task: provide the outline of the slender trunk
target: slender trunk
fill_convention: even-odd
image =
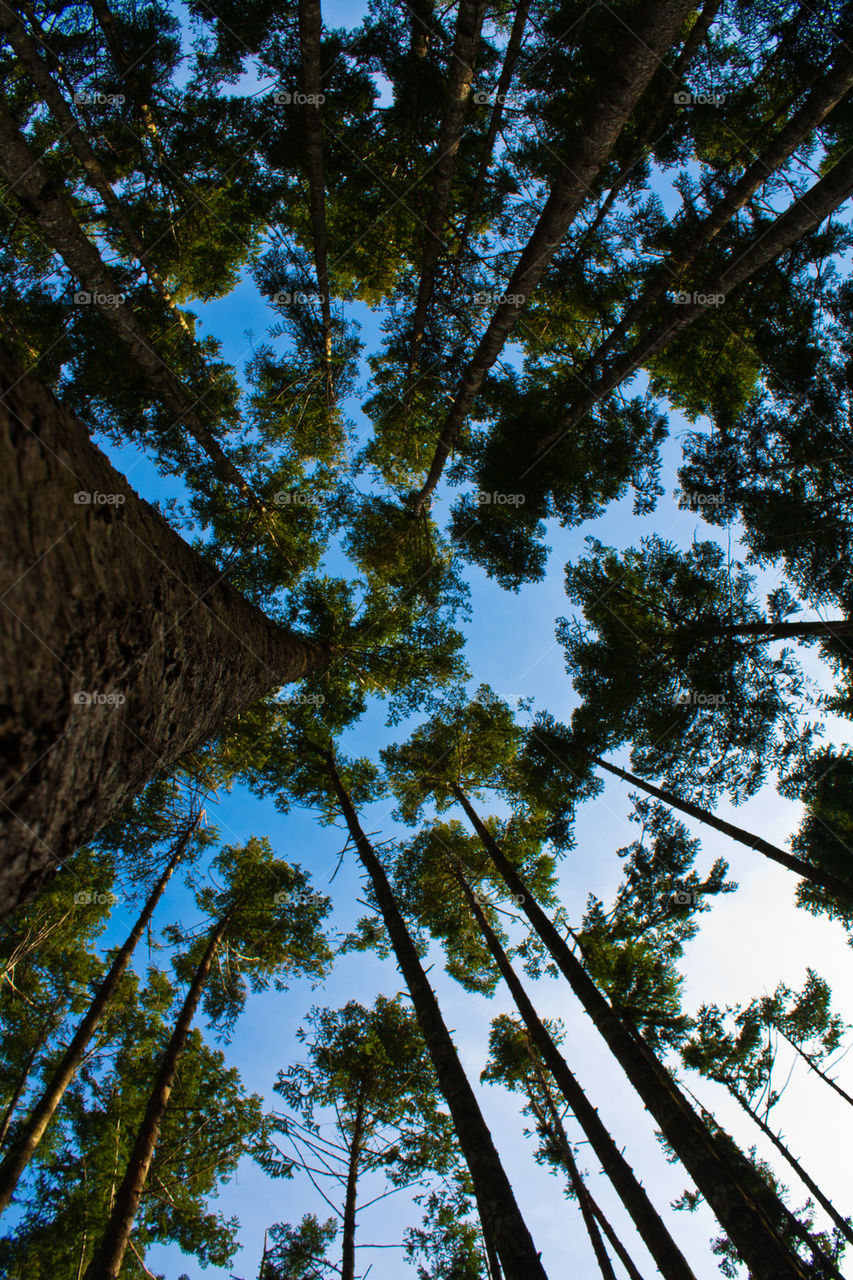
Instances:
[[[146,272],[150,280],[187,335],[192,338],[192,331],[128,219],[87,139],[79,127],[72,111],[41,58],[36,43],[30,36],[12,8],[4,0],[0,0],[0,32],[6,37],[61,128],[64,136],[122,235],[129,249]]]
[[[112,56],[130,90],[144,127],[151,139],[159,159],[163,158],[157,129],[150,106],[142,93],[139,78],[135,72],[135,63],[131,63],[125,50],[110,9],[106,0],[90,0],[91,9],[100,27]]]
[[[22,1071],[19,1076],[8,1104],[0,1121],[0,1147],[5,1143],[14,1115],[27,1084],[29,1076],[39,1051],[45,1042],[47,1037],[46,1032],[42,1032],[27,1054]]]
[[[413,502],[413,514],[418,516],[430,501],[447,460],[485,377],[498,357],[523,308],[558,249],[624,127],[681,26],[690,7],[690,0],[647,0],[634,18],[615,55],[605,91],[591,106],[546,201],[533,233],[521,254],[505,290],[507,297],[498,307],[464,373],[438,441],[426,481]]]
[[[310,210],[315,267],[319,289],[322,320],[327,402],[331,405],[333,397],[332,368],[332,326],[327,251],[326,209],[323,144],[323,105],[321,56],[322,38],[321,0],[299,0],[299,32],[303,87],[308,100],[304,108],[305,130],[305,162],[309,185]]]
[[[214,957],[229,924],[230,915],[226,914],[211,931],[207,946],[189,988],[174,1030],[159,1067],[140,1128],[137,1134],[125,1173],[102,1237],[85,1274],[85,1280],[118,1280],[139,1204],[143,1194],[163,1119],[167,1110],[180,1059],[185,1047],[197,1007],[205,986]]]
[[[631,1280],[644,1280],[642,1274],[636,1266],[627,1249],[624,1245],[598,1203],[590,1193],[590,1200],[593,1211],[604,1233],[626,1270]]]
[[[544,1095],[548,1113],[546,1118],[535,1098],[531,1097],[531,1105],[543,1129],[557,1143],[570,1185],[576,1197],[596,1258],[601,1273],[605,1280],[616,1280],[612,1264],[603,1242],[591,1203],[591,1197],[582,1178],[551,1094],[538,1063],[531,1058],[539,1083]]]
[[[781,849],[767,841],[735,825],[717,817],[709,811],[689,801],[681,799],[669,791],[658,787],[592,753],[581,751],[588,759],[613,775],[653,796],[679,812],[698,820],[710,827],[721,832],[750,849],[760,853],[804,878],[818,884],[839,901],[853,907],[853,887],[837,877]]]
[[[187,545],[154,508],[141,500],[89,439],[87,430],[0,347],[0,471],[7,479],[4,520],[0,540],[0,582],[6,606],[0,612],[0,704],[3,708],[0,792],[4,796],[0,866],[0,916],[36,893],[46,876],[96,834],[115,812],[154,777],[216,734],[228,720],[277,687],[325,666],[329,650],[276,624],[231,587],[219,572]]]
[[[79,225],[65,191],[56,177],[51,177],[30,147],[9,112],[0,103],[0,168],[22,208],[88,294],[106,322],[150,384],[152,390],[176,416],[177,422],[185,428],[208,458],[222,483],[236,488],[249,505],[266,515],[268,510],[227,455],[196,407],[198,399],[173,373],[167,360],[156,351],[128,305],[123,301],[112,274],[103,261],[97,249]]]
[[[762,153],[750,164],[731,189],[679,244],[661,267],[654,272],[640,295],[627,306],[620,320],[588,364],[586,373],[591,374],[593,368],[600,365],[624,339],[637,322],[670,287],[742,208],[759,187],[789,158],[853,86],[853,50],[842,44],[836,63]]]
[[[460,258],[466,247],[482,197],[495,143],[502,121],[505,100],[509,92],[522,43],[529,12],[530,0],[520,0],[516,10],[505,53],[479,166],[455,257]]]
[[[810,1055],[806,1054],[799,1044],[786,1034],[781,1028],[777,1028],[786,1040],[805,1061],[811,1070],[815,1073],[849,1104],[853,1106],[853,1098],[845,1091],[816,1064]]]
[[[694,1273],[595,1109],[589,1101],[535,1010],[500,943],[459,869],[456,873],[469,907],[514,1001],[532,1041],[586,1135],[596,1156],[613,1185],[665,1280],[695,1280]]]
[[[425,228],[417,297],[412,323],[407,381],[410,385],[416,371],[439,259],[444,244],[442,234],[448,209],[457,156],[463,133],[463,124],[485,11],[485,0],[459,0],[453,47],[451,52],[447,96],[437,143],[431,202]],[[407,396],[412,387],[407,385]]]
[[[359,1093],[354,1120],[353,1134],[350,1147],[343,1219],[341,1280],[355,1280],[355,1238],[358,1176],[362,1144],[365,1104],[364,1089]]]
[[[520,1211],[472,1089],[462,1067],[435,997],[380,861],[362,829],[349,796],[338,773],[332,752],[326,754],[328,775],[360,859],[370,879],[399,966],[410,993],[415,1012],[475,1186],[487,1231],[493,1236],[507,1280],[546,1280],[545,1273],[529,1232]]]
[[[579,423],[596,403],[620,385],[689,326],[707,313],[708,303],[697,298],[719,297],[726,298],[818,226],[853,193],[853,153],[849,153],[770,225],[759,231],[747,245],[733,251],[726,266],[687,302],[674,308],[673,316],[655,325],[612,363],[571,406],[566,413],[558,416],[555,427],[534,442],[531,466],[535,465],[571,430]],[[576,375],[571,385],[576,385]]]
[[[733,1143],[719,1141],[690,1106],[672,1076],[636,1031],[620,1019],[541,908],[459,787],[453,790],[499,874],[520,902],[531,923],[663,1133],[757,1280],[806,1280],[808,1269],[780,1238],[773,1221],[785,1213],[783,1205]]]
[[[842,1235],[849,1243],[853,1243],[853,1230],[848,1222],[839,1212],[768,1124],[746,1101],[735,1088],[724,1081],[720,1081],[725,1084],[730,1094],[750,1117],[794,1171],[816,1201],[825,1211]]]
[[[407,157],[412,150],[411,143],[419,117],[424,64],[433,33],[431,26],[434,16],[434,0],[407,0],[406,7],[410,14],[410,33],[409,66],[400,95],[402,110],[402,132],[404,153]]]
[[[491,1224],[487,1222],[486,1217],[475,1188],[475,1196],[480,1224],[480,1232],[486,1259],[487,1280],[502,1280],[502,1274],[496,1246],[491,1228]]]
[[[169,880],[184,854],[200,819],[199,813],[178,837],[166,866],[151,892],[130,934],[118,952],[96,991],[91,1003],[10,1152],[0,1164],[0,1214],[9,1205],[18,1181],[35,1152],[67,1089],[76,1074],[88,1045],[99,1025],[129,964],[139,940],[148,924]]]

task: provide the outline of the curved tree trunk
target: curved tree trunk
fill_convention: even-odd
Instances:
[[[676,36],[691,5],[691,0],[648,0],[638,12],[615,55],[607,86],[588,112],[578,132],[576,143],[565,159],[533,232],[519,258],[504,292],[515,300],[500,303],[463,375],[441,432],[427,478],[413,504],[413,515],[420,515],[431,499],[448,458],[486,376],[495,363],[526,302],[543,275],[610,154],[624,126]]]
[[[733,1143],[723,1144],[689,1105],[672,1076],[640,1036],[617,1015],[531,894],[460,788],[456,785],[453,791],[495,867],[517,900],[625,1073],[737,1249],[758,1280],[807,1280],[809,1269],[782,1241],[774,1223],[786,1213],[783,1205]]]
[[[456,874],[468,904],[502,977],[506,983],[531,1039],[587,1137],[596,1156],[613,1185],[665,1280],[695,1280],[694,1274],[645,1191],[567,1064],[535,1010],[500,943],[461,872],[457,869]]]
[[[693,803],[679,798],[669,791],[654,785],[598,756],[580,749],[583,755],[606,771],[662,801],[670,807],[728,836],[752,850],[759,852],[778,864],[819,885],[841,902],[853,907],[853,887],[831,874],[747,831],[718,817],[709,811]]]
[[[69,1085],[75,1077],[88,1045],[99,1025],[129,964],[139,940],[148,924],[170,878],[182,858],[200,820],[200,814],[196,814],[175,842],[171,856],[150,894],[130,934],[115,956],[109,969],[96,990],[93,1000],[10,1151],[0,1164],[0,1214],[8,1206],[20,1177],[34,1154]]]
[[[362,829],[349,796],[338,773],[333,754],[326,753],[327,772],[355,847],[371,883],[399,966],[410,993],[414,1009],[477,1192],[478,1201],[486,1229],[494,1239],[507,1280],[546,1280],[546,1275],[469,1082],[465,1074],[438,1005],[381,863]]]
[[[209,739],[232,717],[272,690],[327,664],[329,649],[271,622],[179,537],[154,508],[142,501],[90,440],[85,427],[0,348],[0,471],[6,477],[5,510],[0,546],[0,620],[1,792],[0,916],[34,894],[47,877],[156,775]]]
[[[181,1056],[185,1048],[197,1007],[205,986],[214,957],[229,924],[230,917],[227,913],[211,930],[207,946],[188,990],[179,1016],[157,1073],[143,1119],[101,1240],[85,1273],[84,1280],[118,1280],[141,1198],[144,1190],[164,1116],[166,1112]]]

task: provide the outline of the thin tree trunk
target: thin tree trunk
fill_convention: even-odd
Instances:
[[[501,975],[506,983],[531,1039],[587,1137],[596,1156],[613,1185],[665,1280],[696,1280],[693,1272],[639,1181],[573,1074],[535,1010],[501,945],[461,872],[457,869],[456,874],[468,904]]]
[[[22,208],[85,291],[104,319],[150,384],[152,390],[175,415],[208,458],[222,483],[236,488],[251,507],[267,515],[267,509],[227,455],[196,407],[198,400],[177,378],[167,362],[154,348],[128,305],[118,300],[122,295],[97,249],[79,225],[65,191],[55,177],[51,177],[30,147],[6,108],[0,103],[0,168]]]
[[[615,1230],[598,1203],[590,1192],[590,1199],[593,1211],[613,1249],[625,1268],[631,1280],[645,1280]]]
[[[350,1148],[343,1218],[341,1280],[355,1280],[355,1238],[358,1178],[363,1135],[363,1127],[365,1103],[364,1091],[361,1091],[358,1098],[354,1120],[353,1134]]]
[[[752,850],[759,852],[773,861],[798,875],[819,885],[841,902],[853,908],[853,887],[837,877],[781,849],[760,837],[718,817],[709,811],[689,801],[683,800],[667,790],[656,786],[602,758],[578,748],[583,755],[606,771],[662,801],[675,810],[700,821],[704,824],[723,833]]]
[[[480,1232],[486,1257],[487,1280],[502,1280],[502,1273],[495,1243],[490,1223],[488,1225],[475,1188],[475,1196],[480,1224]]]
[[[7,39],[60,126],[65,137],[123,237],[128,247],[145,271],[157,291],[187,335],[192,339],[193,333],[127,217],[87,139],[79,127],[70,107],[42,60],[35,42],[30,36],[14,11],[4,0],[0,0],[0,31]]]
[[[326,205],[324,171],[321,49],[322,45],[322,17],[320,0],[299,0],[299,34],[304,92],[309,100],[304,106],[306,171],[308,177],[313,247],[322,318],[327,402],[331,405],[333,398],[332,365],[332,325],[327,250]]]
[[[463,1069],[440,1010],[381,863],[361,827],[347,791],[339,775],[332,752],[325,754],[329,778],[359,857],[369,877],[401,971],[412,998],[414,1009],[475,1186],[487,1230],[493,1235],[507,1280],[546,1280],[545,1272],[518,1206],[474,1094]]]
[[[853,193],[853,153],[849,153],[769,226],[759,231],[747,245],[733,251],[726,265],[717,276],[704,283],[700,297],[719,296],[726,298],[818,226]],[[531,466],[536,465],[586,414],[598,401],[619,386],[653,356],[666,348],[672,340],[707,312],[708,303],[694,300],[675,307],[673,317],[655,325],[611,364],[572,405],[566,413],[557,417],[554,428],[540,436],[533,446]]]
[[[14,1088],[12,1095],[0,1121],[0,1147],[4,1144],[20,1100],[25,1090],[30,1073],[39,1051],[47,1039],[47,1034],[44,1030],[39,1036],[27,1055],[21,1072]]]
[[[436,270],[443,245],[442,234],[448,209],[457,155],[463,134],[463,124],[485,11],[485,0],[459,0],[453,47],[451,51],[447,96],[437,145],[430,207],[425,227],[417,296],[412,322],[407,380],[407,396],[418,365],[429,305],[433,295]]]
[[[423,68],[433,33],[430,25],[434,17],[434,0],[406,0],[405,6],[410,14],[410,31],[409,68],[404,80],[400,95],[403,121],[403,149],[406,156],[412,151],[411,145],[415,127],[419,118]]]
[[[496,869],[521,905],[531,923],[663,1133],[757,1280],[805,1280],[809,1273],[804,1264],[780,1239],[773,1220],[784,1214],[784,1206],[734,1144],[723,1145],[689,1105],[672,1076],[636,1031],[621,1020],[535,900],[458,785],[452,788]]]
[[[496,139],[500,129],[504,109],[505,99],[509,92],[522,43],[529,12],[530,0],[519,0],[506,48],[501,73],[496,90],[488,128],[474,185],[455,257],[460,258],[466,248],[473,224],[480,205]]]
[[[184,855],[200,819],[200,814],[196,814],[175,842],[171,856],[151,892],[127,939],[117,953],[108,971],[99,985],[92,1001],[12,1148],[0,1165],[0,1214],[8,1206],[21,1176],[34,1154],[68,1087],[74,1078],[89,1044],[114,996],[119,983],[129,964],[138,943],[153,914],[172,875]]]
[[[793,154],[853,86],[853,52],[847,45],[842,45],[835,65],[765,149],[747,168],[731,189],[695,227],[653,274],[640,295],[627,306],[619,322],[588,363],[586,375],[601,364],[624,339],[637,322],[695,260],[765,181]]]
[[[778,1026],[777,1029],[786,1040],[805,1061],[811,1070],[815,1073],[849,1104],[853,1106],[853,1098],[825,1073],[801,1047]]]
[[[87,430],[0,347],[0,473],[6,477],[5,515],[0,540],[0,586],[6,606],[0,611],[0,704],[4,709],[0,771],[2,854],[0,858],[0,916],[33,895],[47,877],[157,774],[212,737],[229,719],[278,686],[325,666],[330,650],[275,624],[230,586],[220,573],[187,545],[151,506],[141,500],[89,439]]]
[[[530,1098],[531,1105],[539,1122],[560,1148],[562,1162],[567,1172],[569,1183],[575,1195],[601,1273],[605,1280],[616,1280],[612,1264],[603,1242],[591,1203],[591,1197],[578,1169],[568,1138],[538,1063],[531,1059],[545,1097],[549,1117],[545,1116],[535,1098]]]
[[[720,1081],[725,1084],[730,1094],[750,1117],[794,1171],[816,1201],[824,1210],[847,1241],[853,1244],[853,1230],[848,1222],[839,1212],[768,1124],[746,1101],[737,1090],[725,1081]]]
[[[508,298],[499,305],[465,371],[440,435],[425,483],[413,502],[413,515],[420,515],[431,499],[448,458],[485,377],[497,359],[524,306],[551,261],[610,154],[622,130],[680,28],[689,9],[691,0],[647,0],[634,18],[616,53],[606,86],[600,98],[592,104],[545,203],[534,232],[519,257],[505,291]]]
[[[90,0],[90,7],[103,33],[112,57],[126,82],[145,128],[151,139],[159,158],[163,159],[159,136],[150,105],[143,97],[138,76],[126,53],[107,0]]]
[[[230,922],[230,912],[222,918],[211,931],[207,946],[189,988],[174,1030],[159,1067],[140,1128],[137,1134],[124,1176],[100,1242],[85,1273],[85,1280],[118,1280],[135,1219],[144,1190],[163,1120],[166,1113],[181,1056],[185,1048],[197,1007],[205,986],[214,957]]]

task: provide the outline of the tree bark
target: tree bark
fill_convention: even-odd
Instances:
[[[144,1190],[157,1142],[161,1125],[166,1112],[181,1056],[185,1048],[197,1007],[205,986],[214,957],[231,919],[227,913],[211,930],[207,946],[189,988],[182,1008],[159,1068],[132,1152],[103,1234],[85,1274],[84,1280],[118,1280],[135,1219]]]
[[[458,784],[452,789],[495,867],[522,906],[526,915],[649,1111],[757,1280],[805,1280],[810,1271],[787,1247],[774,1227],[774,1218],[784,1214],[785,1208],[734,1144],[724,1146],[689,1105],[671,1075],[635,1029],[623,1022],[596,986],[546,914],[533,899],[524,882],[478,816]]]
[[[48,874],[90,838],[154,776],[206,741],[230,718],[273,689],[325,666],[330,650],[271,622],[179,537],[153,508],[141,500],[89,439],[85,426],[20,368],[0,346],[0,471],[6,478],[6,512],[0,544],[0,649],[0,719],[0,786],[3,839],[0,866],[0,916],[35,893]]]
[[[92,299],[106,322],[150,383],[152,390],[175,415],[209,459],[222,483],[236,488],[250,506],[266,514],[267,508],[242,476],[196,408],[198,400],[178,379],[164,358],[155,350],[127,303],[116,300],[121,294],[111,273],[78,223],[66,194],[56,179],[49,176],[44,166],[31,149],[8,111],[0,103],[0,168],[22,208]]]
[[[498,306],[462,378],[440,436],[425,483],[413,502],[413,515],[420,515],[431,499],[448,458],[485,377],[497,359],[524,306],[556,252],[635,107],[684,21],[692,0],[647,0],[636,16],[615,55],[607,86],[601,96],[592,104],[545,203],[534,232],[522,252],[505,290],[508,299]]]
[[[333,397],[332,364],[332,332],[330,290],[328,270],[325,187],[324,177],[322,79],[321,57],[322,35],[321,0],[299,0],[299,32],[303,87],[309,101],[304,105],[306,172],[308,177],[310,210],[315,267],[319,289],[322,320],[327,401],[331,405]]]
[[[9,1102],[4,1111],[0,1125],[0,1148],[5,1142],[16,1110],[26,1087],[29,1076],[39,1051],[48,1036],[42,1031],[28,1053]]]
[[[535,1010],[501,945],[459,869],[456,874],[470,909],[521,1016],[530,1037],[587,1137],[596,1156],[613,1185],[665,1280],[695,1280],[694,1274],[645,1191],[569,1067]]]
[[[79,127],[71,109],[57,84],[44,64],[35,41],[30,36],[14,11],[4,0],[0,0],[0,31],[10,44],[60,126],[64,136],[83,168],[129,248],[186,334],[192,339],[192,331],[127,217],[87,139]]]
[[[90,6],[104,36],[111,54],[132,95],[144,127],[153,143],[158,159],[162,159],[159,136],[150,105],[142,93],[138,76],[135,72],[135,64],[131,64],[114,21],[113,15],[106,0],[90,0]]]
[[[115,956],[109,969],[99,985],[88,1009],[9,1153],[0,1164],[0,1214],[8,1206],[21,1176],[35,1152],[69,1085],[76,1074],[88,1045],[99,1025],[129,964],[139,940],[148,924],[169,880],[184,854],[200,819],[198,813],[175,842],[171,856],[151,892],[130,934]]]
[[[358,1176],[363,1134],[365,1100],[363,1091],[359,1093],[354,1121],[354,1125],[349,1157],[342,1228],[342,1251],[341,1280],[355,1280],[355,1238]]]
[[[339,775],[332,752],[325,754],[328,775],[359,857],[370,879],[400,969],[411,995],[415,1012],[475,1186],[486,1229],[493,1236],[507,1280],[547,1280],[544,1270],[505,1173],[474,1094],[463,1069],[435,997],[379,859],[361,827],[355,810]]]
[[[849,153],[770,225],[757,233],[747,245],[732,252],[728,262],[716,277],[703,284],[702,296],[717,295],[728,296],[813,230],[853,193],[853,153]],[[586,414],[598,401],[619,386],[650,358],[666,348],[672,340],[707,312],[707,303],[694,300],[674,308],[678,314],[655,325],[612,363],[584,392],[564,415],[558,415],[555,427],[534,442],[530,467],[536,465]]]
[[[761,853],[778,864],[808,880],[819,885],[841,902],[853,909],[853,887],[831,874],[739,827],[717,817],[709,811],[691,802],[684,800],[593,754],[579,749],[592,762],[617,777],[662,801],[675,810],[700,821],[704,824],[723,833],[750,849]]]

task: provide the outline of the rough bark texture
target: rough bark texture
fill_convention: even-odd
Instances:
[[[0,547],[0,778],[2,850],[0,857],[0,916],[36,892],[46,876],[92,836],[155,775],[210,738],[225,721],[274,688],[326,665],[329,650],[273,623],[225,582],[127,483],[90,441],[85,426],[21,369],[0,346],[0,471],[5,479],[5,515]],[[74,498],[82,492],[90,497],[82,506]]]
[[[358,1177],[362,1144],[365,1102],[364,1092],[361,1092],[358,1099],[354,1121],[353,1133],[350,1149],[342,1226],[342,1253],[341,1280],[355,1280],[355,1237]]]
[[[501,945],[465,880],[457,871],[468,905],[523,1020],[529,1036],[587,1137],[596,1156],[613,1185],[665,1280],[696,1280],[693,1272],[630,1166],[572,1072],[535,1010]]]
[[[588,753],[588,758],[603,769],[660,800],[672,808],[698,820],[708,826],[725,834],[750,849],[761,853],[768,858],[825,889],[841,902],[853,908],[853,887],[831,874],[781,849],[769,842],[733,824],[719,818],[709,811],[691,802],[682,799],[599,757]]]
[[[811,1271],[781,1240],[773,1222],[785,1209],[734,1144],[723,1146],[689,1104],[671,1075],[639,1034],[617,1015],[530,892],[458,786],[453,790],[493,863],[512,893],[520,896],[523,910],[666,1138],[757,1280],[806,1280]]]
[[[600,97],[592,104],[547,199],[532,236],[522,252],[506,288],[506,294],[525,301],[504,301],[498,306],[464,374],[440,436],[425,484],[414,501],[414,513],[419,514],[430,500],[451,451],[483,381],[499,355],[522,310],[566,234],[573,219],[588,197],[589,191],[635,107],[680,28],[691,5],[691,0],[651,0],[640,10],[615,55],[611,73]]]
[[[99,985],[88,1009],[11,1149],[0,1165],[0,1214],[8,1206],[21,1176],[35,1152],[66,1090],[76,1074],[89,1043],[113,998],[120,979],[126,970],[141,936],[147,926],[172,874],[183,856],[197,826],[201,815],[197,815],[176,842],[171,857],[151,892],[130,934],[116,955],[107,973]]]
[[[486,1230],[495,1242],[507,1280],[547,1280],[532,1239],[520,1211],[472,1089],[465,1074],[438,1005],[383,868],[361,826],[331,754],[327,756],[328,773],[353,842],[370,880],[399,966],[410,993],[416,1015],[477,1192],[477,1197]]]
[[[92,295],[92,301],[148,381],[154,394],[160,398],[209,458],[222,482],[235,487],[252,506],[265,511],[264,506],[227,455],[196,407],[198,400],[182,383],[162,356],[154,349],[130,307],[124,301],[115,301],[122,295],[113,276],[104,263],[97,249],[80,227],[66,194],[51,177],[27,143],[9,112],[0,103],[0,168],[22,208],[85,291]]]
[[[184,1050],[199,1001],[203,992],[214,957],[229,924],[229,915],[225,915],[211,931],[207,946],[189,988],[171,1038],[161,1061],[125,1173],[117,1192],[103,1236],[85,1273],[84,1280],[118,1280],[133,1226],[150,1168],[163,1118],[166,1112],[181,1056]]]
[[[749,243],[732,253],[727,264],[717,276],[703,284],[700,296],[717,295],[728,296],[819,225],[853,193],[853,151],[849,153],[771,224],[757,233]],[[576,425],[597,402],[625,381],[650,358],[667,347],[674,338],[707,312],[707,303],[697,301],[673,306],[673,316],[655,325],[632,346],[614,361],[557,422],[554,429],[542,435],[533,444],[533,466],[541,462],[549,451]]]

